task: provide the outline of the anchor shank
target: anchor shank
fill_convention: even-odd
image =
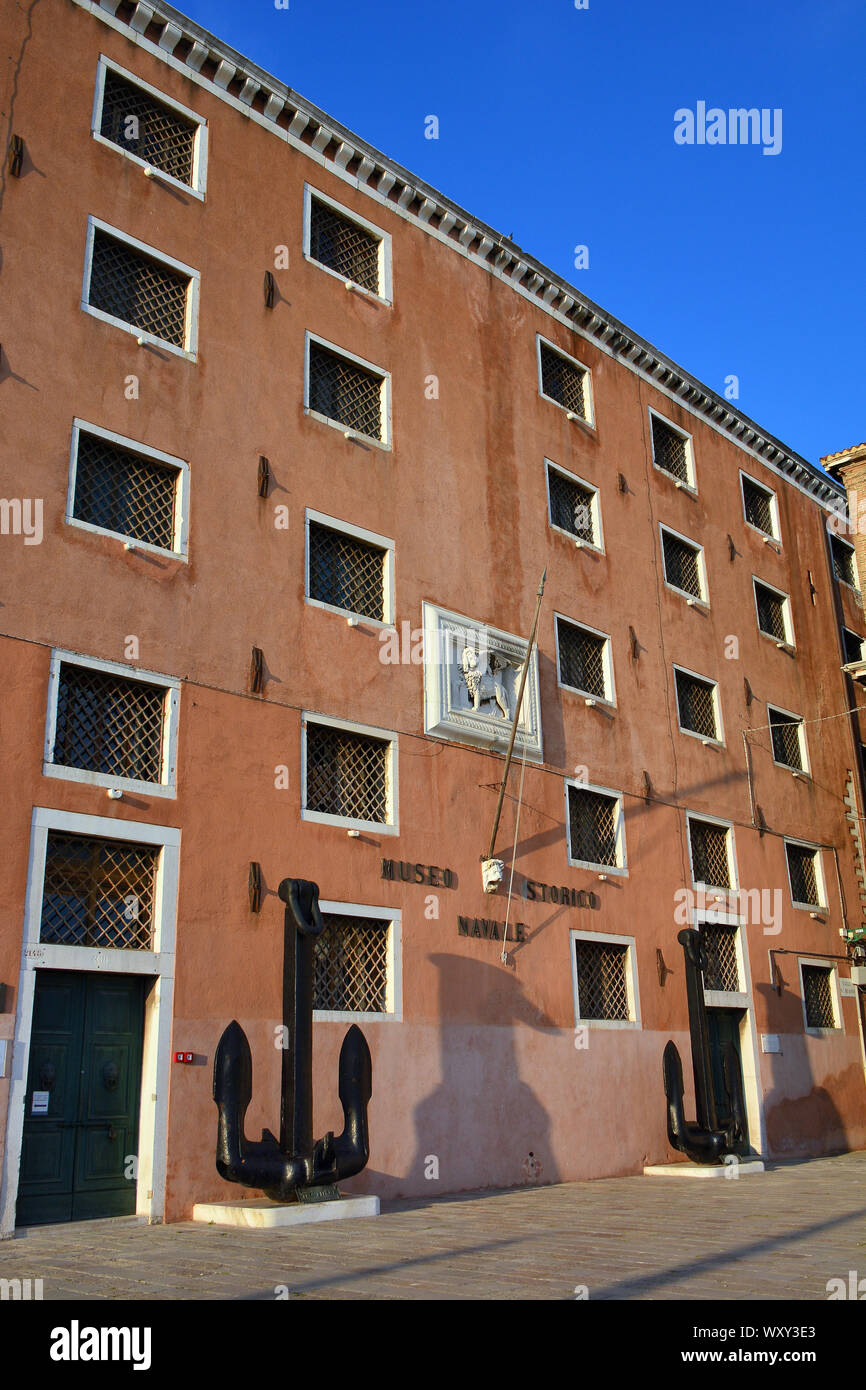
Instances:
[[[313,1148],[312,1100],[312,1025],[314,937],[297,929],[288,904],[285,913],[283,967],[283,1036],[287,1043],[282,1054],[282,1083],[280,1133],[280,1149],[286,1156],[311,1155]]]

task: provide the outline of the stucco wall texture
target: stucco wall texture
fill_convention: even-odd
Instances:
[[[4,2],[4,107],[27,146],[23,178],[6,180],[3,207],[3,495],[44,498],[45,536],[38,546],[4,535],[0,654],[4,690],[0,974],[14,1012],[33,806],[181,828],[173,1048],[195,1051],[208,1065],[171,1068],[166,1220],[188,1217],[193,1203],[238,1196],[215,1172],[211,1061],[222,1027],[237,1017],[252,1040],[255,1088],[247,1132],[277,1124],[283,908],[275,889],[287,874],[315,879],[326,899],[402,910],[402,1018],[363,1024],[374,1057],[370,1165],[347,1189],[389,1196],[523,1183],[530,1151],[545,1182],[636,1172],[647,1162],[669,1161],[660,1055],[669,1036],[679,1043],[690,1088],[687,1010],[674,893],[691,883],[684,810],[732,821],[740,886],[783,890],[780,931],[744,925],[756,1032],[780,1035],[780,1054],[756,1054],[768,1154],[813,1154],[866,1145],[866,1105],[858,998],[841,998],[843,1028],[828,1037],[806,1036],[796,954],[777,956],[782,992],[771,987],[770,948],[821,958],[843,952],[838,929],[861,914],[842,795],[857,758],[838,624],[866,632],[859,594],[833,582],[820,505],[668,396],[471,261],[256,124],[69,0],[41,0],[26,11]],[[457,916],[505,918],[505,896],[484,897],[479,879],[504,759],[424,735],[423,668],[382,663],[380,629],[305,603],[305,508],[394,539],[397,621],[418,629],[425,600],[513,633],[528,635],[540,571],[548,575],[538,634],[544,765],[527,765],[515,877],[593,891],[597,911],[516,898],[511,915],[528,928],[503,965],[498,942],[458,937]],[[106,790],[41,775],[51,648],[122,662],[128,636],[138,637],[140,667],[181,679],[177,796],[106,798]],[[72,418],[77,417],[190,462],[189,561],[124,551],[122,541],[65,523]],[[88,216],[93,216],[201,271],[197,361],[189,363],[80,310]],[[300,819],[302,710],[396,731],[399,751],[399,836],[347,832]],[[202,202],[148,178],[125,155],[90,138],[98,55],[103,53],[208,120],[207,196]],[[354,441],[304,412],[305,333],[312,332],[391,373],[393,435],[388,451]],[[305,181],[393,236],[393,305],[353,293],[302,255]],[[641,1027],[589,1030],[589,1046],[576,1048],[570,929],[634,937]],[[585,765],[590,783],[624,792],[627,875],[608,879],[567,864],[564,781]],[[611,635],[617,707],[593,709],[556,682],[555,612]],[[605,553],[582,549],[548,525],[545,459],[599,488]],[[538,394],[537,333],[591,370],[596,427],[587,427]],[[678,729],[673,663],[718,682],[725,746],[708,746]],[[691,607],[663,582],[659,522],[704,546],[710,605]],[[790,903],[783,834],[824,846],[828,909],[816,920]],[[652,463],[648,407],[692,435],[697,491],[681,490]],[[336,1060],[346,1023],[315,1023],[316,1129],[340,1128]],[[807,719],[808,776],[798,781],[772,761],[766,701]],[[753,575],[790,596],[795,654],[756,630]],[[438,890],[439,920],[424,916],[429,887],[382,880],[381,857],[451,867],[457,887]],[[781,544],[767,546],[744,519],[739,469],[777,493]],[[510,866],[517,780],[514,773],[500,829],[499,851]],[[258,917],[247,908],[249,861],[261,862],[267,891]],[[268,668],[264,696],[248,695],[250,649],[261,647]],[[748,729],[755,795],[769,832],[753,828],[742,732]],[[275,483],[266,501],[255,491],[258,455],[270,458]],[[279,294],[273,311],[263,308],[262,275],[272,268]],[[439,1157],[439,1181],[424,1178],[427,1156]],[[289,268],[273,269],[278,247],[289,247]],[[657,949],[672,972],[659,984]]]

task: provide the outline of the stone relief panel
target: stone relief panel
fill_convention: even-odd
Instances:
[[[527,640],[425,602],[423,606],[425,695],[425,730],[432,735],[503,751],[507,749],[527,647]],[[541,760],[542,752],[537,650],[533,651],[515,737],[515,756]]]

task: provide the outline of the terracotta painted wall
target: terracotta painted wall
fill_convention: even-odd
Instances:
[[[3,206],[3,395],[7,422],[1,493],[45,498],[45,540],[36,547],[2,536],[5,578],[0,616],[4,697],[0,979],[16,982],[33,806],[182,827],[174,1046],[207,1056],[208,1066],[172,1069],[167,1219],[188,1216],[192,1202],[230,1195],[214,1170],[210,1060],[221,1028],[236,1016],[251,1036],[257,1086],[247,1128],[276,1124],[282,911],[275,888],[288,873],[316,879],[325,899],[402,908],[403,1020],[364,1025],[375,1058],[371,1166],[349,1187],[388,1195],[519,1184],[531,1150],[546,1182],[628,1172],[667,1158],[660,1058],[670,1035],[688,1056],[686,1004],[673,894],[690,881],[683,809],[733,820],[740,886],[783,890],[781,932],[747,927],[757,1031],[782,1035],[782,1054],[759,1057],[771,1152],[812,1153],[866,1144],[866,1105],[855,999],[843,999],[844,1035],[805,1038],[795,956],[781,956],[782,996],[770,989],[769,947],[810,955],[839,954],[842,914],[832,852],[824,851],[830,910],[819,923],[789,903],[782,833],[838,848],[840,881],[850,920],[859,920],[858,890],[841,800],[855,753],[847,708],[837,631],[839,603],[849,627],[866,632],[859,596],[838,596],[828,568],[823,515],[816,503],[664,394],[467,260],[65,0],[34,6],[29,38],[17,7],[8,3],[7,52],[21,57],[11,123],[27,142],[25,177],[7,181]],[[382,664],[378,630],[304,603],[304,508],[312,508],[395,540],[396,620],[419,628],[425,600],[516,633],[528,632],[540,570],[549,570],[539,634],[544,766],[527,768],[518,853],[520,875],[598,893],[598,912],[517,901],[529,937],[501,965],[497,943],[458,938],[457,915],[505,917],[505,897],[484,898],[479,875],[503,760],[423,736],[422,668]],[[128,634],[139,637],[141,667],[181,678],[178,797],[108,801],[103,790],[40,776],[50,647],[120,662]],[[71,425],[75,416],[190,461],[189,563],[124,552],[121,542],[64,523]],[[198,362],[148,348],[79,309],[88,214],[201,270]],[[299,820],[302,709],[398,732],[400,837],[347,833]],[[89,137],[98,54],[104,53],[209,120],[208,192],[204,204],[143,178],[140,167]],[[308,330],[392,372],[393,448],[367,448],[303,413],[304,342]],[[301,255],[304,181],[393,235],[393,307],[354,295]],[[575,1049],[569,928],[635,937],[642,1030],[591,1030],[589,1048]],[[564,779],[585,764],[591,782],[625,792],[628,877],[605,882],[566,863]],[[611,634],[618,708],[608,715],[556,684],[554,611]],[[578,549],[546,524],[545,457],[600,488],[605,555]],[[824,723],[806,726],[812,779],[797,781],[773,764],[767,731],[751,735],[755,797],[773,834],[752,828],[742,731],[767,725],[766,700]],[[584,428],[538,394],[535,340],[539,332],[591,369],[597,429]],[[726,747],[707,747],[677,729],[673,662],[719,682]],[[705,546],[710,609],[690,608],[662,583],[659,521]],[[698,495],[681,491],[650,462],[649,406],[693,435]],[[440,893],[440,920],[424,918],[425,888],[380,879],[381,856],[453,868],[459,887]],[[345,1024],[316,1024],[317,1126],[339,1128],[336,1059]],[[756,632],[752,575],[791,595],[796,656]],[[777,491],[783,544],[778,554],[743,521],[739,468]],[[291,253],[273,312],[263,308],[261,282],[280,244]],[[248,913],[245,880],[250,859],[262,862],[268,891],[260,917]],[[246,695],[251,646],[263,648],[269,674],[264,699]],[[267,502],[255,495],[258,455],[270,458],[277,485]],[[507,800],[499,840],[509,861],[515,803]],[[440,1158],[438,1185],[423,1178],[429,1154]],[[43,94],[62,86],[64,121]],[[656,948],[674,972],[660,988]],[[274,506],[289,507],[288,529],[274,526]],[[124,398],[128,375],[139,377],[139,400]],[[273,785],[279,764],[289,766],[289,790]],[[424,396],[429,375],[438,376],[439,400]],[[728,636],[739,638],[738,658],[725,657]],[[644,769],[656,799],[643,800]]]

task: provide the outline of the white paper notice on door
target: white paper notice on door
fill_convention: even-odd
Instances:
[[[32,1115],[42,1115],[48,1113],[50,1092],[46,1091],[35,1091],[32,1093],[31,1112]]]

